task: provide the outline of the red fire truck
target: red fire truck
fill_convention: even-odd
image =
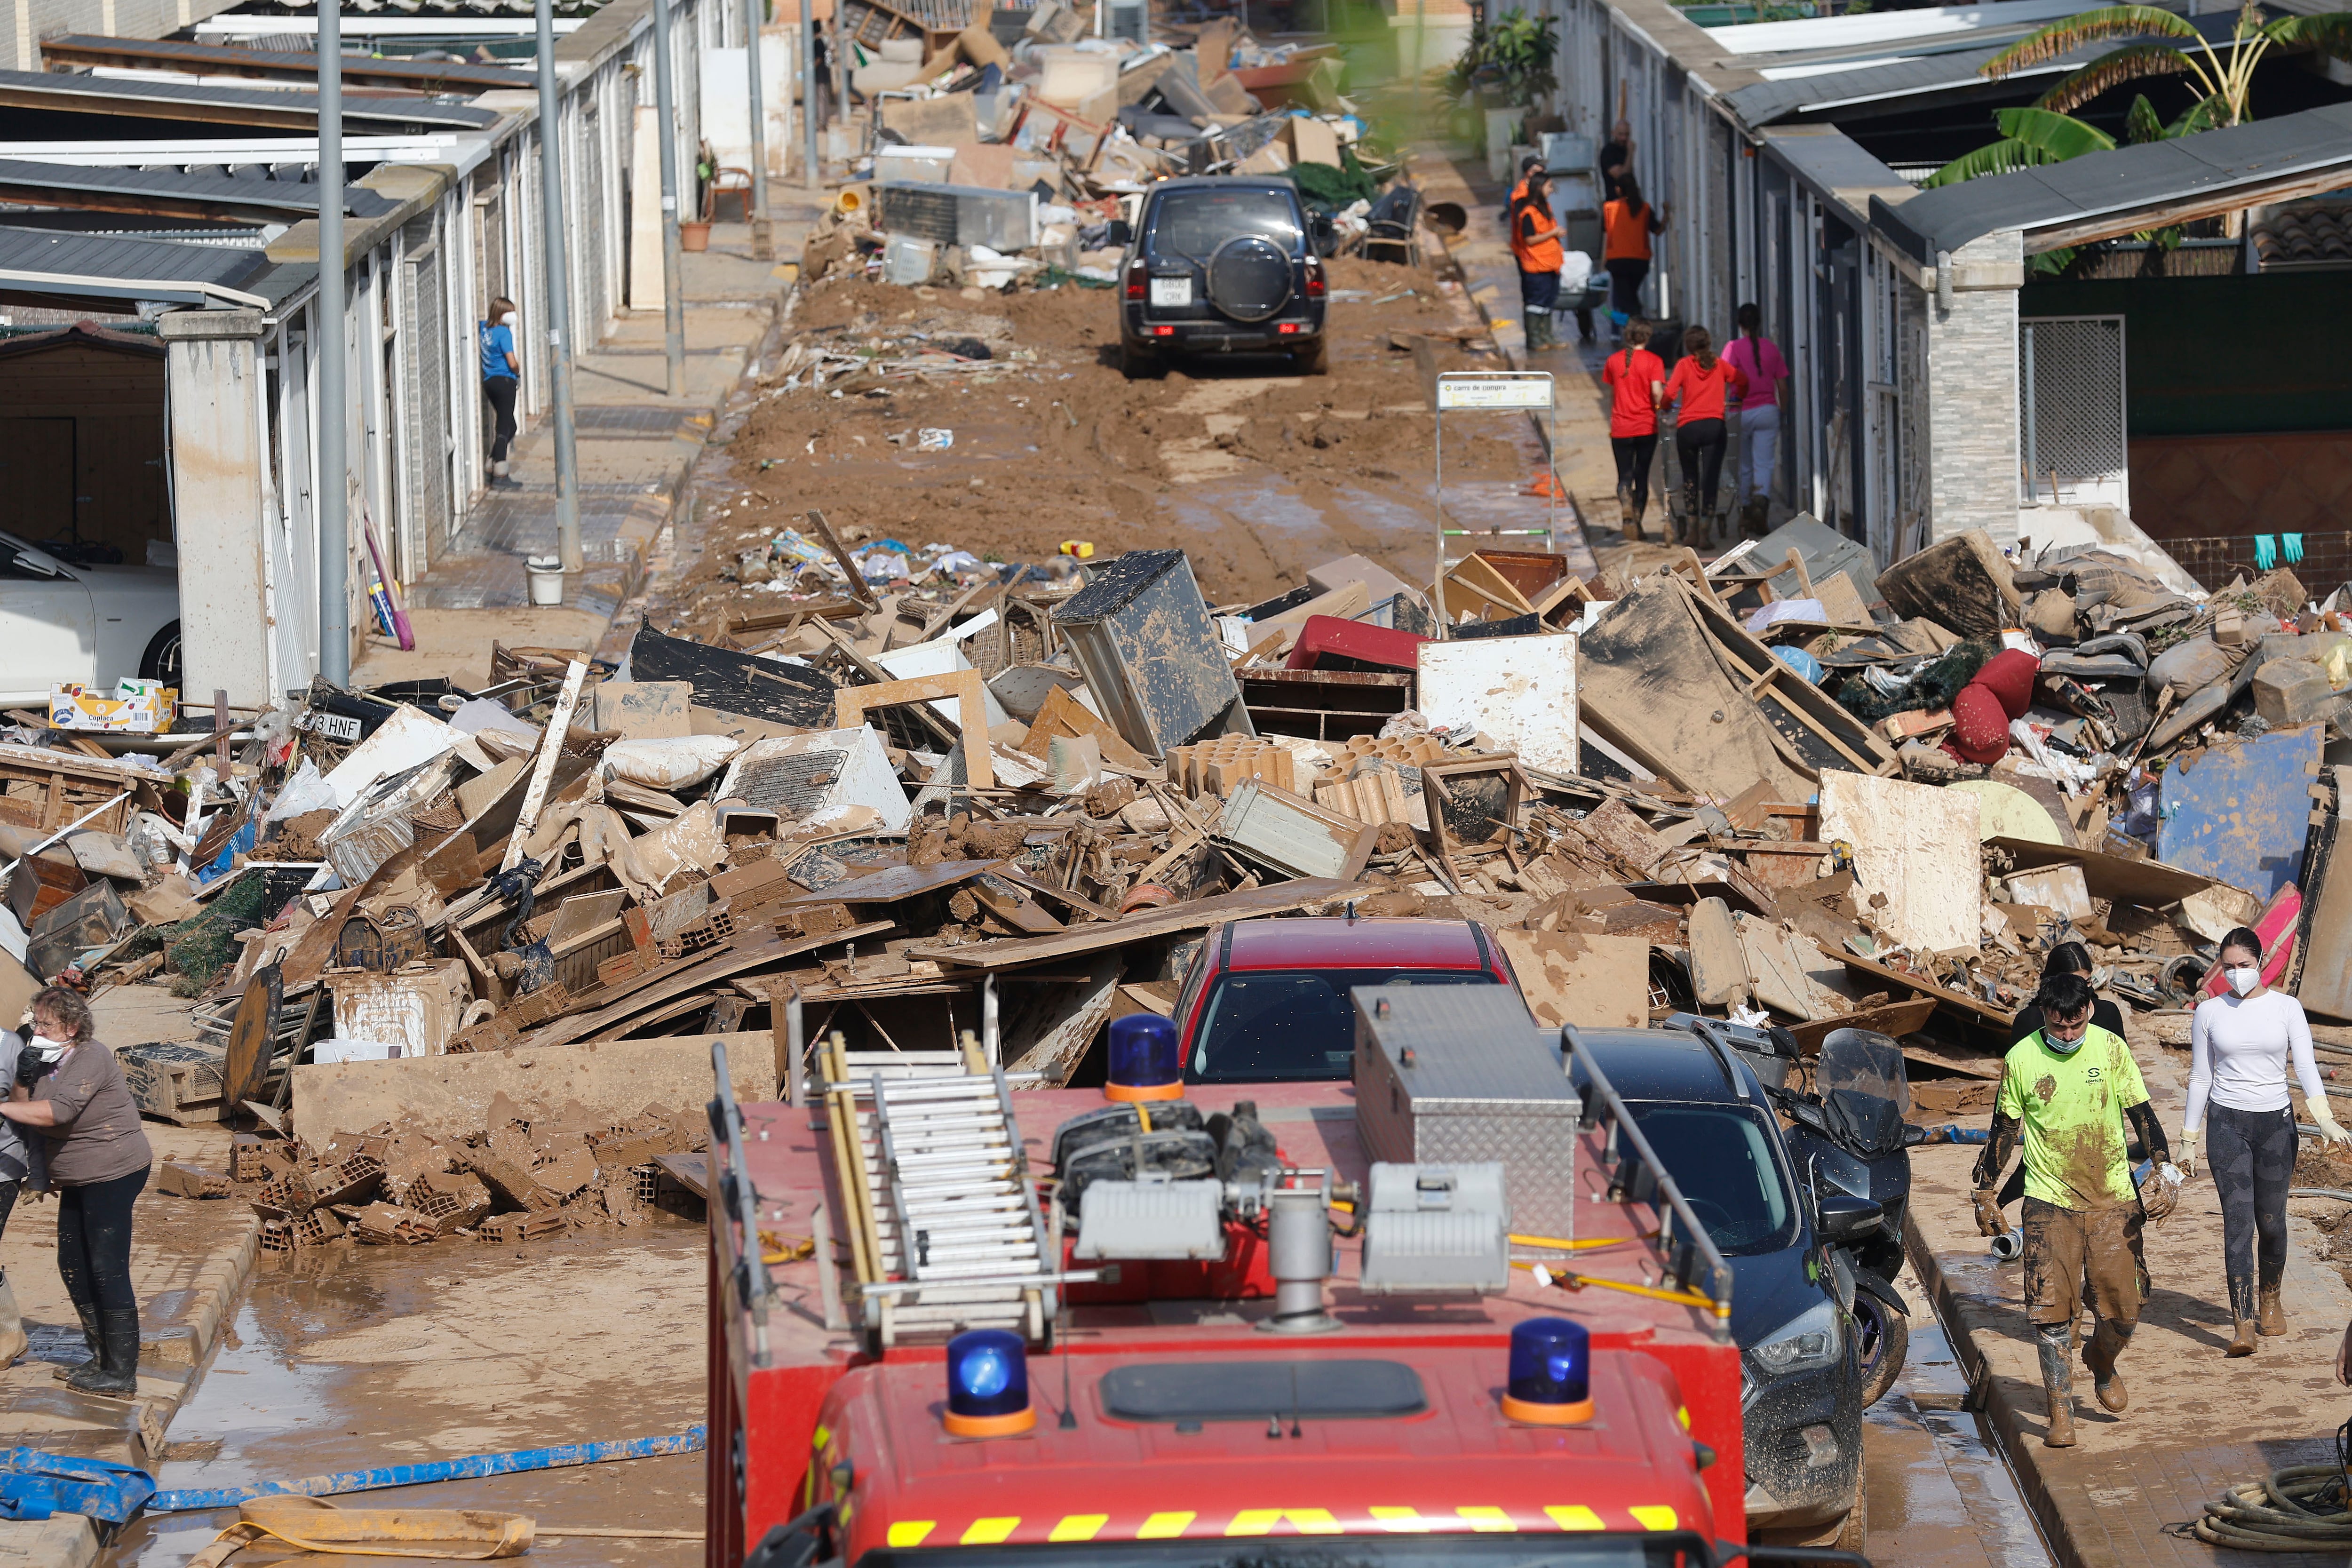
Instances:
[[[1749,1552],[1744,1542],[1740,1355],[1728,1336],[1731,1272],[1575,1030],[1536,1030],[1508,987],[1360,988],[1352,1082],[1185,1087],[1172,1026],[1149,1015],[1115,1023],[1104,1089],[1018,1090],[967,1035],[960,1063],[925,1072],[824,1045],[782,1103],[733,1104],[722,1065],[713,1107],[707,1564],[766,1568],[1092,1568],[1099,1561],[1279,1568],[1296,1560],[1400,1568],[1526,1561],[1535,1534],[1545,1562],[1707,1567]],[[1859,1561],[1840,1553],[1753,1549],[1754,1558]]]

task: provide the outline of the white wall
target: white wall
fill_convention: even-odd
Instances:
[[[749,73],[745,48],[706,47],[699,73],[703,136],[711,145],[720,166],[749,169],[751,164],[749,110]],[[794,37],[789,29],[771,26],[761,29],[761,54],[764,149],[770,178],[781,179],[788,173],[791,156],[794,91]]]
[[[257,348],[264,326],[258,310],[183,310],[159,318],[159,333],[165,344],[172,459],[169,469],[180,566],[184,692],[226,690],[233,705],[256,708],[275,701],[266,545],[262,531],[267,470],[265,387]]]

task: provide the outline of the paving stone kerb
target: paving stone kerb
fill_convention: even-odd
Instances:
[[[58,1363],[81,1358],[79,1324],[55,1265],[57,1203],[18,1201],[0,1242],[0,1259],[25,1317],[34,1349],[14,1367],[0,1373],[0,1442],[143,1463],[142,1432],[159,1436],[179,1402],[188,1375],[208,1352],[257,1260],[259,1222],[247,1205],[232,1200],[194,1200],[159,1194],[151,1182],[134,1208],[131,1275],[141,1303],[143,1342],[139,1405],[67,1394],[53,1374]],[[159,1162],[175,1159],[225,1172],[230,1134],[217,1127],[177,1128],[149,1121],[145,1129]]]
[[[2222,1359],[2231,1329],[2224,1284],[2218,1196],[2203,1171],[2189,1184],[2175,1215],[2147,1232],[2146,1254],[2154,1290],[2119,1368],[2131,1395],[2127,1412],[2109,1415],[2092,1396],[2088,1374],[2075,1373],[2077,1447],[2044,1448],[2045,1397],[2021,1303],[2021,1266],[1994,1264],[1975,1227],[1967,1194],[1977,1147],[1944,1146],[1913,1151],[1915,1190],[1906,1240],[1912,1266],[1950,1335],[1973,1392],[2011,1459],[2023,1493],[2063,1568],[2132,1568],[2171,1564],[2343,1563],[2343,1555],[2217,1552],[2184,1534],[2208,1499],[2280,1467],[2333,1459],[2335,1429],[2352,1413],[2352,1393],[2334,1382],[2335,1353],[2352,1308],[2352,1289],[2325,1255],[2326,1239],[2303,1211],[2323,1212],[2317,1204],[2290,1203],[2290,1262],[2284,1288],[2290,1332],[2263,1342],[2253,1358]],[[2132,1047],[2168,1137],[2177,1135],[2184,1098],[2188,1052],[2159,1047],[2136,1028]]]

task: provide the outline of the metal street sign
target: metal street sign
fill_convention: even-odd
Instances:
[[[1550,374],[1468,375],[1447,374],[1438,378],[1439,410],[1553,410],[1554,382]]]
[[[1446,563],[1446,538],[1476,534],[1490,538],[1542,535],[1547,552],[1552,550],[1557,538],[1558,503],[1561,491],[1556,467],[1558,438],[1554,376],[1547,372],[1450,372],[1438,375],[1435,408],[1435,469],[1433,497],[1437,513],[1435,584],[1441,608]],[[1447,412],[1503,412],[1548,415],[1549,422],[1540,493],[1546,498],[1545,526],[1540,529],[1486,529],[1447,528],[1444,510],[1444,415]]]

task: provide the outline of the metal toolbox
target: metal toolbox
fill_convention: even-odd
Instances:
[[[1055,611],[1055,625],[1069,643],[1098,710],[1132,746],[1153,758],[1209,734],[1256,735],[1226,655],[1183,551],[1128,552],[1096,572],[1087,586]]]
[[[1517,994],[1507,986],[1364,987],[1353,990],[1356,1021],[1354,1063],[1358,1129],[1368,1160],[1403,1164],[1456,1165],[1492,1161],[1503,1165],[1511,1232],[1573,1239],[1575,1141],[1582,1100],[1563,1070],[1553,1034],[1535,1026]]]

